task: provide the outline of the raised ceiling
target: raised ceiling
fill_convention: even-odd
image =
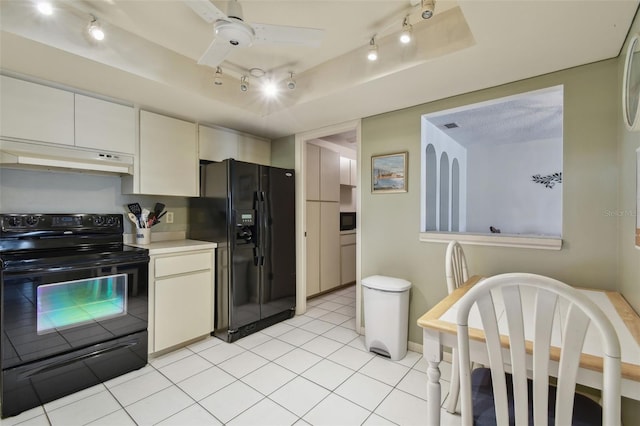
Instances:
[[[242,0],[245,21],[324,29],[326,34],[320,48],[258,45],[233,53],[223,65],[223,86],[213,86],[214,69],[196,63],[213,38],[212,28],[181,1],[136,0],[54,1],[55,14],[47,19],[36,14],[31,1],[1,1],[0,65],[4,72],[24,75],[119,99],[165,113],[274,138],[331,125],[618,56],[638,8],[639,0],[609,1],[436,1],[435,17],[427,21],[420,20],[418,1],[302,0],[294,1]],[[283,91],[276,100],[267,101],[254,90],[240,92],[238,80],[244,70],[255,67],[264,69],[268,76],[280,81],[294,71],[298,85],[295,91]],[[92,13],[103,23],[108,36],[102,44],[91,43],[82,33]],[[409,13],[415,40],[407,47],[396,42],[403,18]],[[365,58],[368,42],[375,33],[379,45],[380,60],[370,64]],[[225,2],[213,1],[220,10],[226,10]],[[259,81],[252,81],[253,90]]]

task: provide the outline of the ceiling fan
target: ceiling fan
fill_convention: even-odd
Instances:
[[[215,67],[222,63],[229,54],[235,49],[248,47],[254,44],[274,44],[318,47],[321,43],[325,30],[310,28],[305,28],[244,22],[243,18],[242,7],[238,1],[232,0],[228,2],[227,15],[221,11],[209,0],[183,0],[187,5],[207,23],[213,23],[214,39],[198,61],[199,64]]]

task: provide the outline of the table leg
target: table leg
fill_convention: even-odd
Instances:
[[[442,349],[438,332],[431,331],[427,329],[423,329],[423,355],[428,364],[427,371],[427,405],[428,409],[427,418],[427,424],[435,426],[440,425],[440,412],[441,390],[440,379],[441,375],[439,365],[442,360]]]

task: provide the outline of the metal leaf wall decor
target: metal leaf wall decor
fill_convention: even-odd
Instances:
[[[543,184],[547,188],[552,189],[556,183],[562,183],[562,172],[557,172],[546,176],[542,176],[538,174],[532,176],[532,182]]]

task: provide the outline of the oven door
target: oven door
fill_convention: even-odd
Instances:
[[[144,366],[147,362],[148,268],[148,256],[145,261],[125,261],[93,262],[89,265],[77,264],[69,268],[52,267],[2,271],[1,314],[0,320],[2,327],[1,365],[2,369],[1,398],[2,417],[13,415]]]

